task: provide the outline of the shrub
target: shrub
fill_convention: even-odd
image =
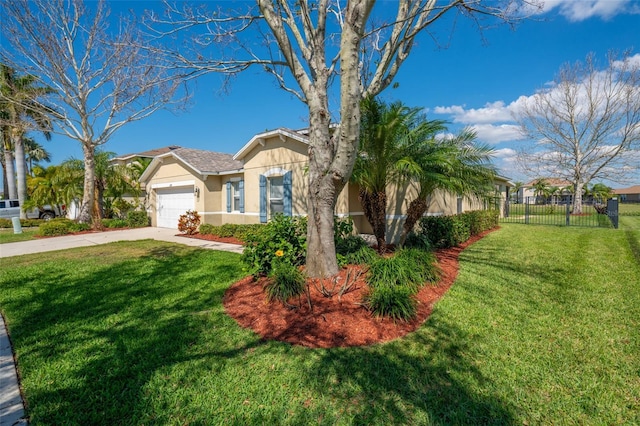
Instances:
[[[199,233],[205,235],[217,235],[214,231],[217,227],[211,224],[201,224],[199,228]]]
[[[44,222],[43,220],[39,219],[20,219],[21,226],[24,227],[34,227],[38,226]],[[2,218],[1,220],[0,218],[0,228],[11,228],[13,227],[13,223],[11,219]]]
[[[436,283],[440,276],[439,270],[437,266],[437,260],[435,256],[432,252],[414,248],[406,248],[397,251],[394,257],[400,259],[401,263],[410,268],[409,275],[410,281],[416,284],[418,289],[419,288],[426,283]]]
[[[364,305],[371,311],[373,315],[381,317],[388,317],[394,320],[408,321],[416,317],[417,309],[417,302],[413,293],[408,287],[383,285],[383,286],[372,288],[364,300]]]
[[[201,218],[197,211],[192,210],[188,210],[185,214],[181,215],[178,222],[178,229],[179,231],[188,235],[192,235],[196,233],[200,224]]]
[[[436,216],[424,217],[420,221],[421,234],[425,236],[433,247],[441,248],[454,247],[468,240],[470,236],[475,235],[498,226],[499,214],[498,210],[488,210],[486,211],[472,211],[463,213],[459,215],[445,216]]]
[[[42,223],[39,227],[38,235],[47,236],[56,236],[65,235],[75,231],[73,229],[74,223],[71,219],[54,219]]]
[[[428,253],[413,249],[398,251],[393,257],[387,258],[381,258],[371,264],[369,271],[368,282],[369,286],[374,288],[386,286],[396,287],[401,286],[408,287],[415,293],[424,285],[426,281],[432,277],[422,265],[418,265],[414,262],[423,261],[429,263],[433,263]],[[420,255],[426,256],[422,259]]]
[[[407,236],[406,240],[404,244],[403,248],[414,248],[426,251],[432,250],[432,246],[430,241],[428,237],[422,233],[410,232]]]
[[[144,227],[149,226],[150,222],[149,223],[149,218],[145,210],[136,210],[134,211],[129,211],[127,214],[127,223],[129,227],[133,228]]]
[[[370,265],[376,261],[380,258],[377,252],[373,248],[369,247],[365,244],[356,250],[341,253],[337,253],[338,264],[341,266],[350,265],[348,264],[359,265]],[[363,240],[358,237],[354,237],[361,240]]]
[[[117,228],[124,228],[128,226],[128,222],[126,220],[122,219],[103,219],[102,222],[102,226],[106,228],[112,229]]]
[[[277,253],[282,253],[281,260],[294,266],[302,265],[306,258],[306,242],[307,222],[305,217],[292,217],[277,215],[267,224],[256,228],[245,237],[245,248],[243,252],[242,259],[249,267],[253,275],[269,275]]]
[[[268,284],[264,287],[269,301],[276,300],[286,303],[290,298],[301,295],[305,290],[306,280],[304,274],[296,267],[286,262],[279,259],[274,263]]]

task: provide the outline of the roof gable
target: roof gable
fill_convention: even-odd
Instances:
[[[289,138],[308,145],[308,136],[294,130],[283,128],[278,128],[278,129],[262,133],[256,135],[236,153],[233,157],[234,160],[240,160],[246,156],[253,148],[259,144],[264,145],[267,139],[278,136],[283,140]]]
[[[235,160],[231,154],[187,148],[179,148],[155,157],[140,178],[140,182],[144,182],[150,178],[158,167],[160,167],[164,158],[172,157],[196,174],[202,176],[203,180],[208,175],[216,175],[237,172],[243,170],[243,162]]]

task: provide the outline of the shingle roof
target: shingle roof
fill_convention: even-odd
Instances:
[[[217,173],[228,171],[239,170],[243,169],[243,162],[235,160],[233,160],[233,155],[229,154],[210,151],[187,148],[180,148],[170,152],[175,156],[202,174]]]
[[[613,189],[613,193],[618,194],[640,194],[640,185],[635,185],[627,188],[617,189]]]
[[[176,145],[166,146],[167,147],[158,148],[142,152],[136,153],[132,153],[119,156],[113,159],[116,160],[121,160],[136,157],[141,157],[152,158],[165,153],[181,148],[181,147]]]
[[[563,187],[571,186],[573,184],[569,181],[561,178],[537,178],[527,183],[523,186],[527,187],[531,187],[535,185],[539,180],[543,180],[546,182],[547,186],[554,186],[562,188]]]

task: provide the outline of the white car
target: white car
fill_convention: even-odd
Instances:
[[[26,212],[27,218],[32,219],[38,219],[49,220],[58,217],[64,217],[66,213],[65,206],[56,206],[46,205],[39,208],[35,208]],[[10,219],[14,217],[20,217],[20,207],[19,200],[15,199],[10,199],[8,200],[0,200],[0,218]]]

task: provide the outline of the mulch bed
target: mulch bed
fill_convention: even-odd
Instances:
[[[436,251],[436,255],[441,272],[441,278],[437,284],[425,286],[417,295],[418,303],[418,315],[412,322],[396,321],[374,317],[360,303],[367,289],[363,273],[354,285],[355,289],[338,298],[337,294],[330,298],[323,296],[319,290],[320,284],[318,280],[308,279],[312,309],[309,308],[306,295],[297,300],[290,300],[291,306],[286,306],[279,302],[267,302],[263,287],[266,282],[266,278],[255,280],[251,277],[246,277],[232,285],[225,294],[223,301],[226,312],[243,327],[253,330],[265,340],[277,340],[312,348],[344,347],[370,345],[395,339],[414,331],[428,318],[435,304],[453,284],[457,276],[459,267],[458,256],[467,247],[482,238],[491,231],[475,236],[460,246]],[[339,271],[338,288],[348,274],[354,277],[359,270],[359,266],[350,266]],[[331,282],[326,281],[324,286],[332,286]]]

